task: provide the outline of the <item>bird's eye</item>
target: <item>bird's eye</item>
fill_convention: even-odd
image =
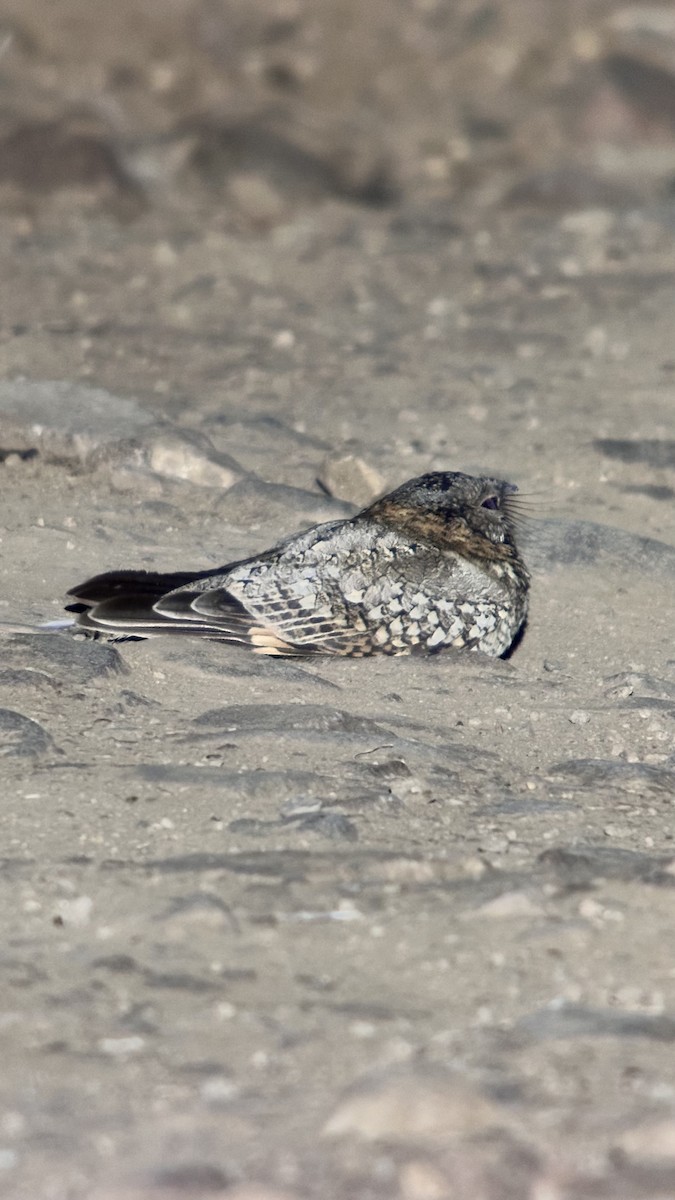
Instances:
[[[499,510],[499,501],[497,497],[492,496],[487,498],[483,501],[481,506],[487,509],[494,510]]]

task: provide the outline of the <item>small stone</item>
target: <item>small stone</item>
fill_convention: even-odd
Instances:
[[[333,454],[326,457],[317,476],[319,482],[331,496],[361,506],[365,505],[383,492],[385,487],[385,480],[377,470],[361,458],[351,454]]]
[[[584,725],[589,723],[591,719],[590,714],[584,710],[574,710],[569,716],[568,720],[573,724],[578,725]]]
[[[164,487],[160,478],[147,470],[125,464],[118,465],[111,465],[108,476],[109,482],[113,491],[133,496],[135,502],[161,499],[164,492]]]
[[[349,1034],[356,1040],[366,1041],[372,1039],[375,1035],[377,1031],[376,1026],[371,1022],[365,1021],[352,1021],[349,1026]]]
[[[18,1155],[16,1151],[10,1148],[0,1147],[0,1171],[7,1171],[13,1169],[18,1163]]]
[[[144,443],[142,455],[151,471],[164,477],[183,480],[202,486],[228,490],[241,479],[244,473],[241,467],[229,456],[218,451],[204,434],[192,431],[164,429]]]
[[[467,919],[478,917],[486,917],[494,919],[517,918],[527,918],[543,915],[543,909],[534,903],[526,893],[519,891],[510,891],[503,894],[487,902],[476,909],[463,913],[462,918]]]
[[[358,829],[354,822],[341,813],[320,812],[306,816],[298,826],[299,830],[305,832],[313,832],[332,840],[358,841]]]
[[[574,234],[593,241],[598,241],[606,237],[611,228],[614,221],[614,215],[610,210],[603,208],[589,208],[572,213],[567,214],[560,220],[560,227],[564,232]]]
[[[401,1200],[447,1200],[449,1194],[448,1189],[448,1181],[435,1166],[430,1163],[421,1161],[412,1161],[405,1164],[402,1168],[399,1175],[399,1184]]]
[[[461,870],[468,878],[476,880],[482,878],[488,869],[484,861],[477,857],[470,857],[461,861]]]
[[[172,267],[177,263],[178,256],[176,251],[169,241],[163,240],[156,243],[153,249],[153,257],[157,266],[164,267]]]
[[[205,1080],[200,1089],[201,1098],[207,1103],[215,1106],[229,1103],[239,1095],[240,1091],[239,1086],[232,1080],[225,1076],[212,1076]]]
[[[630,827],[623,825],[608,824],[603,827],[603,832],[607,837],[625,840],[629,839],[631,835],[631,831]]]
[[[498,1108],[465,1080],[449,1072],[429,1070],[425,1072],[400,1071],[361,1081],[357,1088],[340,1103],[324,1127],[323,1134],[330,1137],[346,1136],[369,1142],[438,1142],[444,1146],[451,1136],[470,1136],[505,1123]]]
[[[607,907],[592,897],[587,897],[580,902],[578,910],[581,917],[597,927],[601,927],[607,923],[611,923],[620,924],[624,922],[625,916],[620,910]]]
[[[280,806],[279,813],[280,817],[284,820],[292,820],[320,812],[322,807],[322,800],[308,797],[306,798],[295,798],[287,801]]]
[[[227,189],[227,195],[237,211],[246,221],[250,225],[260,229],[268,228],[278,223],[283,219],[286,209],[283,196],[261,175],[254,172],[241,172],[230,179]]]
[[[56,752],[51,738],[43,727],[35,721],[19,712],[2,708],[0,712],[0,756],[36,757],[51,752]]]
[[[495,833],[487,834],[481,838],[480,845],[480,849],[484,854],[497,855],[505,853],[509,847],[509,842],[505,835]]]
[[[123,1058],[139,1053],[145,1046],[145,1039],[139,1036],[128,1036],[130,1037],[108,1038],[104,1038],[99,1041],[98,1045],[101,1052],[112,1057]]]
[[[666,1117],[627,1130],[620,1139],[616,1147],[624,1156],[632,1162],[644,1165],[662,1163],[671,1166],[675,1163],[675,1118]]]
[[[93,908],[93,900],[88,896],[83,895],[73,899],[63,900],[58,903],[55,914],[63,925],[81,928],[89,924]]]
[[[607,329],[604,329],[602,325],[595,325],[586,335],[580,345],[590,354],[592,359],[603,359],[607,351],[608,342]]]
[[[232,1020],[236,1015],[237,1011],[236,1006],[229,1001],[222,1001],[216,1005],[215,1013],[218,1020],[227,1021]]]

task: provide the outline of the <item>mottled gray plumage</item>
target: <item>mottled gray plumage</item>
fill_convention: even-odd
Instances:
[[[472,477],[458,472],[434,472],[410,481],[349,519],[321,524],[285,540],[261,555],[205,572],[169,574],[125,571],[97,576],[71,591],[79,626],[114,638],[145,637],[163,633],[187,633],[250,646],[255,652],[276,655],[331,654],[353,656],[439,651],[445,647],[477,648],[497,657],[509,648],[526,618],[529,578],[515,542],[513,499],[516,486],[499,480]]]

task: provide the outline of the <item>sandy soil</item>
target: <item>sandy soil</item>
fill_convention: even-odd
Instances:
[[[668,184],[675,164],[675,26],[669,6],[395,3],[288,3],[7,3],[0,122],[1,783],[0,1191],[13,1200],[143,1200],[175,1196],[262,1200],[658,1200],[675,1194],[675,911],[674,396],[675,212]],[[508,662],[478,656],[285,663],[186,638],[108,645],[29,628],[60,617],[67,587],[107,567],[201,568],[263,549],[282,535],[351,510],[378,477],[383,487],[440,467],[490,473],[516,481],[532,507],[521,538],[533,576],[530,627]]]

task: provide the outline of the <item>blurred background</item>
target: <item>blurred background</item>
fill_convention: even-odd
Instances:
[[[353,203],[384,208],[427,204],[485,210],[504,205],[554,209],[630,206],[645,198],[670,198],[675,182],[675,7],[671,4],[627,4],[598,0],[292,0],[2,0],[0,21],[0,209],[28,214],[45,205],[88,208],[101,205],[121,220],[133,220],[150,207],[256,231],[276,226],[298,210],[334,197]]]

